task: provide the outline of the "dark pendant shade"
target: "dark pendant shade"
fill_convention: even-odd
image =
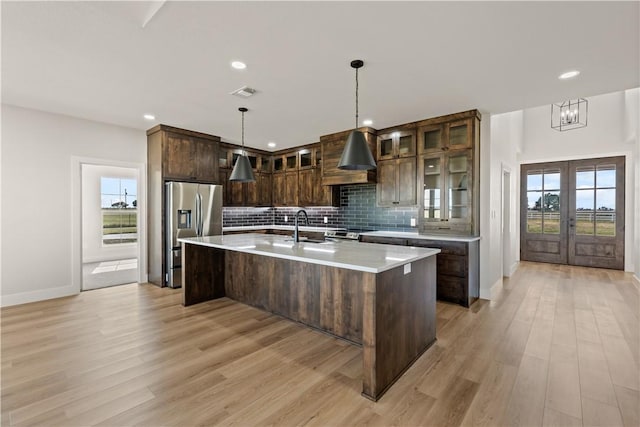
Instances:
[[[245,182],[254,182],[255,180],[250,162],[246,155],[240,155],[237,159],[232,172],[229,178],[230,181]]]
[[[353,130],[348,137],[347,142],[338,165],[338,169],[349,170],[368,170],[376,168],[376,164],[371,151],[363,133],[357,130]]]

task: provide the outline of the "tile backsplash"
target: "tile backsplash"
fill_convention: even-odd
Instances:
[[[340,186],[340,207],[312,207],[304,208],[308,215],[310,226],[320,226],[337,227],[351,229],[363,229],[397,231],[416,231],[418,227],[411,227],[411,218],[417,218],[418,212],[417,207],[376,207],[376,184],[360,184]],[[223,227],[258,225],[293,225],[293,217],[299,207],[268,208],[224,207],[223,212]],[[327,217],[327,224],[324,223],[324,217]],[[284,222],[287,215],[288,222]]]

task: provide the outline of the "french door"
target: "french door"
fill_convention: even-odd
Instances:
[[[624,269],[624,191],[625,161],[624,157],[603,158],[521,165],[521,260],[617,269]]]

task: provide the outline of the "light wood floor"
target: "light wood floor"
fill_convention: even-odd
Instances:
[[[494,302],[480,301],[469,310],[453,305],[438,303],[437,341],[376,404],[361,397],[361,349],[283,319],[226,299],[185,308],[180,305],[180,292],[149,285],[130,285],[85,292],[78,296],[1,309],[2,425],[147,425],[361,425],[524,425],[606,425],[639,426],[639,293],[629,274],[614,271],[529,263],[523,263]]]

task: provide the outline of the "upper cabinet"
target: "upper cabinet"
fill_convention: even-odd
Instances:
[[[480,116],[477,110],[446,116],[420,122],[418,126],[418,184],[422,190],[419,195],[420,203],[420,231],[424,233],[439,234],[474,235],[479,234],[479,138]]]
[[[272,201],[271,174],[272,159],[270,153],[252,149],[245,149],[246,154],[253,171],[255,182],[233,182],[229,181],[229,177],[237,160],[242,154],[242,149],[237,146],[225,143],[221,143],[219,155],[219,162],[221,182],[224,188],[223,206],[271,206]]]
[[[148,162],[150,171],[159,171],[163,180],[177,180],[208,183],[219,183],[218,153],[220,141],[219,137],[162,125],[158,125],[147,131],[148,141]]]
[[[427,124],[419,127],[418,132],[419,141],[418,148],[420,154],[434,153],[448,150],[471,149],[474,143],[473,132],[474,127],[473,118],[458,120],[452,122],[435,124]]]
[[[323,161],[322,164],[322,185],[336,185],[366,183],[376,183],[376,170],[342,170],[337,167],[343,152],[348,136],[351,131],[346,131],[320,137],[320,141]],[[375,159],[376,157],[376,129],[366,127],[358,129],[364,134]]]
[[[417,206],[416,144],[416,135],[415,130],[392,130],[378,136],[377,182],[377,204],[382,207],[393,206]]]

